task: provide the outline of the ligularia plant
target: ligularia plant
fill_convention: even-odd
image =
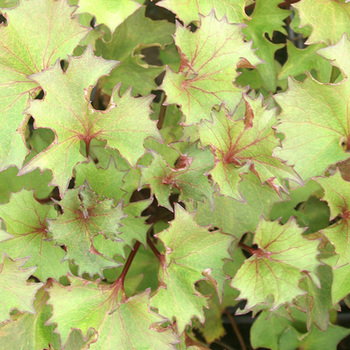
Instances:
[[[0,348],[37,350],[122,349],[215,349],[247,348],[333,350],[350,332],[336,317],[349,304],[350,282],[350,160],[350,38],[350,4],[346,1],[301,1],[261,0],[155,1],[131,0],[0,0]],[[240,318],[251,319],[250,335],[241,335]]]

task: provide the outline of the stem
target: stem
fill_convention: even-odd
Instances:
[[[247,348],[245,344],[244,340],[239,330],[239,329],[232,316],[226,309],[225,312],[225,313],[229,319],[232,327],[237,337],[240,344],[242,350],[247,350]]]
[[[248,246],[241,242],[239,244],[240,248],[241,247],[252,255],[254,255],[256,252],[256,250]]]
[[[164,103],[166,99],[166,95],[164,93],[164,96],[161,106],[158,120],[157,127],[160,130],[163,126],[165,118],[165,117],[167,106],[163,104]]]
[[[153,243],[149,237],[147,237],[147,242],[151,249],[158,259],[163,266],[164,262],[164,258],[165,259],[164,255],[160,253]]]

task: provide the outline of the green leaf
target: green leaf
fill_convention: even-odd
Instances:
[[[149,289],[143,293],[122,301],[120,294],[113,286],[102,286],[73,277],[71,277],[72,284],[68,287],[64,287],[55,282],[49,291],[50,297],[49,303],[53,305],[53,315],[50,319],[49,323],[57,323],[57,329],[61,337],[61,344],[65,343],[72,329],[81,329],[84,336],[92,328],[99,332],[98,342],[90,345],[90,349],[110,349],[111,344],[119,349],[138,349],[142,346],[146,348],[152,348],[152,344],[158,349],[173,349],[173,344],[179,341],[169,328],[163,328],[156,326],[150,327],[153,323],[165,322],[164,318],[149,310]]]
[[[205,16],[209,14],[214,7],[217,17],[218,18],[227,17],[228,22],[233,23],[242,23],[247,17],[244,9],[247,1],[245,0],[224,0],[220,1],[210,0],[199,2],[195,0],[162,0],[157,3],[157,6],[161,6],[173,12],[183,21],[186,26],[192,22],[200,22],[200,14]]]
[[[349,209],[350,203],[350,183],[343,180],[339,172],[336,173],[336,174],[330,177],[316,179],[317,181],[324,189],[325,193],[324,198],[328,203],[331,213],[331,219],[333,219],[340,215],[341,220],[336,222],[335,224],[328,228],[322,230],[322,232],[334,246],[336,252],[339,256],[336,266],[336,268],[349,263],[350,255],[350,232],[349,225],[350,213]]]
[[[283,109],[281,123],[276,130],[284,134],[285,138],[282,142],[282,149],[276,149],[275,153],[278,157],[287,160],[287,164],[294,165],[294,169],[305,181],[314,176],[322,175],[329,165],[346,159],[350,156],[345,152],[348,148],[348,140],[350,136],[348,111],[347,111],[349,84],[348,79],[336,84],[321,84],[309,77],[302,83],[289,79],[289,90],[285,93],[276,95],[275,99]],[[334,60],[336,65],[342,69],[347,77],[350,73],[349,63],[345,58],[350,52],[350,43],[345,34],[337,45],[319,50],[323,57]]]
[[[67,273],[69,269],[67,262],[61,262],[65,254],[63,250],[59,247],[55,247],[50,240],[50,236],[47,232],[47,219],[56,219],[57,213],[52,205],[43,205],[37,202],[33,196],[33,191],[22,190],[21,192],[12,194],[10,202],[4,205],[0,206],[0,216],[5,221],[7,232],[12,235],[11,239],[0,242],[0,251],[5,252],[13,259],[29,257],[28,261],[22,267],[38,266],[34,274],[36,277],[45,282],[49,278],[59,278]]]
[[[154,122],[149,119],[150,110],[149,105],[152,97],[134,99],[129,91],[119,98],[117,89],[113,94],[112,101],[108,111],[98,112],[93,109],[89,103],[87,89],[93,85],[101,75],[107,74],[115,65],[115,61],[106,61],[93,55],[91,48],[88,48],[83,56],[70,59],[68,70],[63,72],[58,61],[51,69],[31,76],[43,87],[46,93],[43,101],[36,100],[31,102],[27,112],[33,115],[35,122],[35,127],[41,127],[52,128],[55,132],[56,136],[55,140],[47,149],[40,153],[22,168],[20,174],[28,172],[36,168],[53,170],[53,183],[59,185],[61,193],[66,191],[74,166],[87,159],[80,152],[80,141],[84,141],[89,153],[89,145],[92,139],[106,140],[108,147],[117,148],[120,152],[133,166],[144,153],[143,141],[146,137],[151,136],[158,137],[158,132]],[[57,124],[57,118],[63,121]],[[139,115],[136,121],[134,115]],[[69,129],[65,125],[70,125]]]
[[[28,258],[12,260],[3,252],[0,267],[0,292],[1,296],[0,307],[0,321],[2,322],[10,319],[10,311],[16,309],[20,312],[28,312],[34,314],[35,310],[33,303],[36,293],[44,283],[28,283],[26,282],[29,276],[33,274],[36,268],[34,267],[23,269],[22,266],[27,262]],[[10,284],[11,288],[8,288]]]
[[[207,17],[201,17],[201,25],[194,34],[178,23],[175,36],[175,42],[180,53],[181,61],[180,71],[176,73],[167,67],[164,81],[160,88],[164,90],[167,96],[166,104],[176,104],[180,105],[183,113],[186,117],[187,124],[199,123],[202,119],[211,119],[210,111],[214,105],[220,105],[224,102],[231,115],[242,98],[241,94],[243,90],[234,86],[233,81],[238,75],[236,67],[243,58],[249,61],[252,66],[260,62],[251,49],[249,43],[244,42],[241,32],[241,26],[230,24],[225,17],[219,21],[215,18],[215,13],[211,12]]]
[[[76,14],[84,13],[87,12],[96,17],[97,24],[103,23],[107,25],[111,30],[112,32],[127,18],[135,12],[140,6],[138,3],[132,0],[116,0],[107,2],[103,0],[95,0],[92,2],[88,0],[79,0],[78,7]]]
[[[333,304],[336,304],[346,297],[349,293],[350,289],[350,264],[348,264],[334,270],[333,273],[332,297]]]
[[[328,44],[333,44],[339,41],[344,32],[350,34],[348,25],[348,21],[350,14],[350,4],[339,1],[332,1],[328,0],[320,2],[316,2],[311,0],[304,0],[300,2],[292,5],[299,11],[300,21],[300,28],[311,24],[312,30],[311,34],[305,44],[312,44],[322,42]],[[328,24],[332,22],[332,26]]]
[[[277,123],[274,109],[268,110],[263,104],[262,97],[255,100],[246,98],[247,109],[249,113],[245,120],[234,121],[227,116],[223,107],[219,112],[213,111],[213,115],[214,123],[204,121],[199,131],[201,143],[205,146],[209,145],[214,152],[216,160],[216,167],[210,172],[215,182],[220,186],[220,193],[237,199],[241,198],[237,187],[241,174],[251,169],[258,175],[262,183],[267,181],[277,188],[284,187],[283,178],[291,178],[297,181],[297,177],[291,168],[284,165],[280,160],[273,156],[272,151],[280,143],[279,139],[275,137],[275,133],[272,127]]]
[[[36,95],[39,88],[38,84],[28,79],[28,76],[48,68],[58,59],[65,59],[84,36],[88,33],[88,29],[80,26],[76,20],[70,19],[74,8],[70,7],[65,1],[40,0],[29,1],[23,1],[16,8],[5,10],[8,24],[0,27],[0,99],[1,103],[0,150],[0,170],[5,169],[9,166],[14,165],[20,168],[28,151],[24,145],[20,131],[25,125],[26,118],[22,114],[27,105],[27,100],[30,95]]]
[[[159,290],[151,300],[151,305],[157,308],[161,314],[171,319],[175,316],[179,333],[182,333],[186,325],[190,323],[193,316],[197,316],[202,323],[204,320],[202,308],[207,305],[205,298],[197,293],[194,288],[194,284],[198,281],[204,279],[209,279],[215,286],[220,297],[222,296],[224,284],[226,278],[223,269],[223,258],[231,259],[228,250],[234,239],[232,236],[214,232],[210,233],[207,228],[198,226],[193,219],[193,215],[187,212],[178,205],[175,206],[175,219],[170,223],[170,228],[157,234],[166,247],[166,251],[160,271],[161,281]]]
[[[57,334],[53,332],[55,327],[53,326],[46,326],[45,324],[51,314],[51,307],[46,304],[48,298],[48,294],[42,287],[37,293],[33,304],[36,312],[35,314],[23,313],[17,314],[12,317],[13,321],[6,322],[0,326],[0,346],[2,350],[25,349],[48,349],[50,343],[56,350],[60,349],[59,338]],[[14,334],[18,335],[14,338]],[[78,347],[74,349],[79,349]]]
[[[96,41],[96,54],[101,55],[106,59],[116,59],[120,61],[120,65],[114,68],[109,76],[100,80],[99,84],[105,93],[110,94],[117,83],[121,82],[121,92],[123,93],[131,86],[134,95],[146,95],[158,87],[153,80],[165,69],[161,67],[146,63],[142,58],[141,49],[149,47],[159,47],[163,48],[172,42],[171,36],[174,32],[174,25],[166,21],[153,21],[145,16],[145,7],[142,7],[127,19],[117,28],[109,42],[105,42],[101,40]]]
[[[107,239],[114,241],[118,241],[118,236],[120,221],[124,215],[121,204],[115,207],[112,200],[106,199],[101,201],[97,200],[99,196],[92,191],[88,185],[67,191],[66,195],[59,204],[63,210],[63,214],[56,220],[49,221],[49,230],[52,234],[53,238],[58,244],[65,245],[67,250],[66,260],[71,259],[79,266],[79,274],[86,272],[92,275],[97,274],[102,275],[102,270],[109,267],[115,267],[121,265],[117,262],[109,259],[96,250],[93,244],[94,237],[100,235]]]
[[[259,304],[267,303],[269,295],[273,297],[270,307],[271,310],[275,310],[285,303],[292,303],[293,299],[306,293],[299,288],[299,281],[303,278],[302,273],[307,272],[313,279],[315,283],[319,284],[316,274],[317,267],[320,263],[316,258],[319,241],[313,241],[305,239],[302,235],[303,230],[297,226],[294,220],[289,220],[283,227],[278,221],[270,222],[261,219],[255,234],[253,242],[260,247],[252,251],[252,256],[244,262],[232,281],[231,286],[241,291],[240,298],[247,299],[247,304],[245,308],[247,310]]]

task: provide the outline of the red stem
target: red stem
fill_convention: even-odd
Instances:
[[[151,249],[158,259],[163,266],[165,260],[165,256],[158,251],[158,250],[153,243],[149,237],[147,237],[147,242]]]

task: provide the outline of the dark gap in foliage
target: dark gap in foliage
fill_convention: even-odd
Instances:
[[[287,47],[285,46],[276,51],[274,56],[275,60],[279,62],[282,65],[284,65],[286,62],[288,58]]]
[[[194,23],[190,23],[190,25],[188,26],[190,29],[190,31],[194,33],[198,29],[198,25],[197,27]]]
[[[151,47],[147,47],[141,50],[141,53],[144,57],[141,59],[144,61],[148,64],[155,66],[163,66],[163,62],[159,59],[159,55],[160,51],[158,46],[153,46]]]
[[[146,0],[144,4],[146,7],[145,16],[153,20],[166,20],[171,23],[175,23],[175,14],[165,8],[156,5],[156,3],[161,0],[155,0],[151,2],[150,0]]]
[[[158,75],[155,79],[155,81],[158,86],[162,84],[165,74],[165,71],[164,71]]]
[[[75,177],[72,177],[69,182],[68,189],[73,189],[75,186]]]
[[[68,61],[64,60],[61,60],[60,62],[61,70],[62,68],[63,72],[66,72],[67,68],[68,70],[68,65],[69,65]]]
[[[0,24],[4,23],[4,25],[7,25],[7,21],[5,17],[4,16],[0,14]]]
[[[36,277],[37,276],[31,275],[29,278],[30,282],[39,283],[42,281]]]
[[[28,128],[30,133],[30,137],[31,136],[34,130],[34,118],[31,116],[28,121]]]
[[[160,103],[162,98],[163,91],[161,90],[152,90],[151,93],[152,94],[155,96],[153,100],[154,103]]]
[[[90,22],[90,26],[93,28],[95,28],[96,22],[96,17],[93,17]]]
[[[97,83],[92,90],[90,96],[90,100],[92,107],[96,110],[106,110],[110,102],[111,96],[107,95],[108,94],[103,94],[100,87],[99,88]]]
[[[141,201],[146,199],[150,198],[151,193],[149,188],[144,188],[140,190],[135,190],[132,194],[131,198],[130,199],[130,203]]]

